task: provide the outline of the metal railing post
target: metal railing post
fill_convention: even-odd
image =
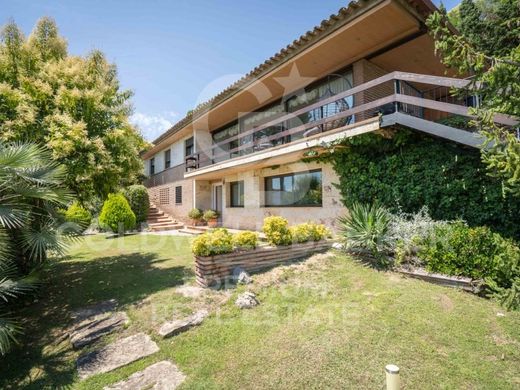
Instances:
[[[396,95],[400,93],[400,80],[396,79],[394,81],[394,92]],[[399,112],[399,102],[396,101],[394,104],[395,104],[395,111],[396,113]]]

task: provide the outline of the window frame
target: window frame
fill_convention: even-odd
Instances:
[[[185,157],[187,157],[192,155],[195,153],[194,144],[194,137],[192,136],[184,141],[184,151]],[[188,148],[190,148],[191,152],[192,153],[187,154]]]
[[[175,186],[175,205],[182,205],[182,186]],[[180,197],[180,203],[178,200]]]
[[[234,208],[244,208],[244,200],[245,196],[244,185],[244,181],[242,180],[237,180],[239,181],[234,181],[229,183],[229,206],[227,207]],[[239,194],[238,195],[240,201],[240,189],[241,187],[242,200],[242,204],[238,204],[238,205],[233,204],[233,185],[237,185],[239,190]]]
[[[264,177],[264,205],[261,207],[272,207],[270,208],[278,207],[282,208],[289,207],[323,207],[323,174],[322,169],[314,169],[307,171],[295,172]],[[267,201],[268,192],[268,180],[272,180],[278,178],[280,179],[280,190],[269,190],[270,191],[278,191],[283,192],[284,182],[284,178],[288,177],[292,177],[292,182],[291,186],[294,186],[294,177],[300,175],[316,173],[319,172],[321,181],[322,192],[321,201],[319,204],[299,204],[277,205],[269,204]]]
[[[164,168],[165,170],[170,168],[171,166],[171,149],[168,149],[164,151]]]

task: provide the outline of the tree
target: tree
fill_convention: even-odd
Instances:
[[[471,110],[475,116],[474,125],[478,127],[487,140],[486,144],[482,151],[482,158],[489,169],[489,173],[502,179],[507,189],[520,196],[520,143],[515,129],[497,125],[493,120],[495,114],[506,114],[520,119],[520,6],[517,0],[494,0],[475,3],[470,0],[463,0],[459,9],[459,25],[462,35],[454,34],[445,13],[436,11],[428,18],[427,24],[435,40],[436,50],[441,53],[443,62],[448,66],[457,70],[463,76],[472,75],[472,81],[468,87],[471,92],[481,96],[482,102],[481,106]],[[468,91],[458,91],[464,93]]]
[[[66,42],[59,34],[55,22],[49,18],[42,18],[27,39],[13,21],[3,28],[0,38],[0,141],[29,141],[47,145],[52,152],[52,158],[67,168],[66,183],[83,202],[95,195],[105,198],[108,193],[116,191],[120,187],[139,182],[142,170],[142,164],[139,153],[146,145],[138,131],[129,123],[131,92],[120,88],[115,65],[109,63],[101,52],[94,51],[84,57],[68,55]]]
[[[15,336],[22,331],[18,323],[12,319],[11,311],[13,302],[21,295],[29,292],[36,287],[35,271],[46,261],[49,251],[60,255],[66,247],[65,239],[76,234],[75,229],[60,229],[58,225],[57,209],[71,200],[71,194],[62,187],[65,176],[65,168],[52,160],[50,151],[34,144],[0,144],[0,354],[5,354],[15,340]]]

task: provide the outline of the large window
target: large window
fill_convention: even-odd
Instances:
[[[312,127],[312,122],[327,118],[352,108],[354,104],[354,96],[349,96],[300,114],[281,122],[275,123],[265,128],[261,128],[263,124],[297,111],[325,99],[352,88],[353,84],[352,70],[349,68],[327,76],[298,91],[291,96],[287,96],[256,111],[243,116],[237,120],[217,130],[212,133],[213,145],[218,144],[213,151],[213,159],[215,163],[297,140],[353,123],[355,117],[349,116]],[[306,125],[310,127],[288,134],[289,132],[299,126]],[[285,132],[283,136],[278,135]]]
[[[150,160],[150,175],[154,175],[155,173],[155,160],[156,159],[152,158]]]
[[[244,182],[242,181],[239,181],[235,182],[231,182],[230,185],[230,207],[243,207],[244,205]]]
[[[164,159],[165,169],[166,169],[170,168],[171,164],[171,150],[169,149],[164,152]]]
[[[265,177],[265,205],[275,207],[280,206],[284,207],[289,206],[322,206],[322,174],[320,169],[314,171],[288,174],[269,177]]]
[[[185,141],[185,157],[192,155],[194,152],[194,138],[192,137]]]

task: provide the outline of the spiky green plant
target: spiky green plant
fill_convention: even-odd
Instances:
[[[387,248],[388,250],[389,240],[388,232],[390,220],[390,214],[385,208],[376,204],[366,205],[355,203],[349,210],[348,214],[339,218],[340,231],[348,248],[359,250],[367,250],[376,260],[381,261],[384,259],[384,253]]]
[[[61,229],[58,225],[57,209],[67,204],[71,199],[71,194],[62,186],[65,175],[64,168],[53,161],[50,152],[38,145],[25,143],[9,144],[0,144],[0,354],[5,354],[16,340],[15,336],[22,330],[19,325],[12,317],[12,307],[18,297],[35,289],[37,282],[34,271],[44,263],[49,253],[63,254],[66,247],[65,237],[70,237],[76,235],[76,229],[67,226]]]

